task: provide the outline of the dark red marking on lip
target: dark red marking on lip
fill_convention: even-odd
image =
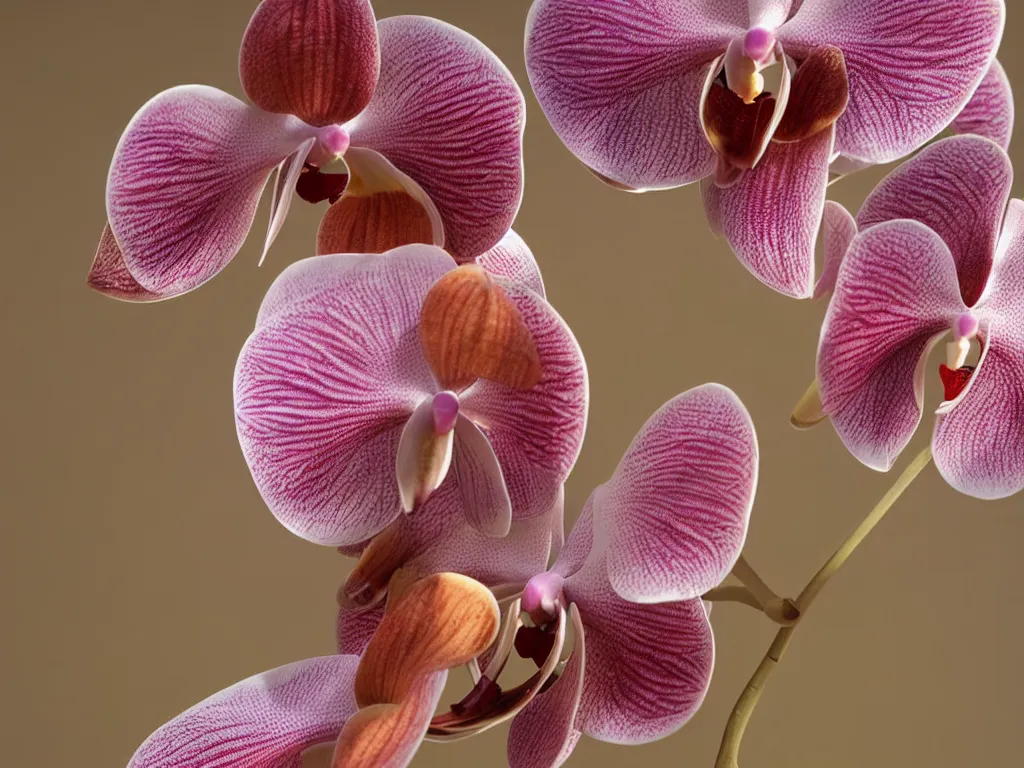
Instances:
[[[944,364],[941,364],[939,370],[940,376],[944,389],[944,398],[947,402],[955,400],[964,390],[975,370],[973,366],[965,366],[955,370],[950,368]]]
[[[514,643],[515,648],[519,656],[525,659],[531,659],[539,669],[545,664],[553,648],[555,640],[555,632],[547,631],[539,627],[521,626],[517,632]]]
[[[349,176],[345,174],[331,174],[323,173],[315,166],[306,163],[300,175],[296,188],[296,192],[301,199],[307,202],[315,204],[326,200],[333,204],[339,200],[348,186]]]

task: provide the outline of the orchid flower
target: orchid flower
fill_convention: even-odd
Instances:
[[[978,136],[959,136],[939,141],[893,171],[866,200],[855,221],[847,220],[841,240],[857,232],[839,266],[835,289],[822,331],[816,364],[822,407],[850,452],[868,467],[888,471],[921,422],[926,356],[943,337],[952,334],[940,373],[945,391],[932,440],[935,463],[943,477],[958,491],[980,498],[1001,498],[1024,490],[1024,201],[1009,199],[1013,176],[1010,159],[998,144]],[[976,365],[966,365],[973,345],[981,351]]]
[[[88,280],[91,286],[118,299],[152,301],[176,296],[200,286],[224,268],[245,242],[268,177],[277,168],[264,256],[283,225],[294,191],[309,202],[334,201],[321,229],[320,242],[333,253],[378,252],[417,241],[443,246],[460,261],[472,259],[495,245],[513,222],[522,194],[522,137],[525,109],[522,94],[505,66],[475,38],[443,22],[419,16],[400,16],[376,22],[368,0],[263,0],[251,19],[240,49],[241,82],[254,107],[212,87],[194,85],[175,87],[156,96],[137,113],[120,139],[110,168],[106,197],[108,221]]]
[[[992,65],[1004,25],[1004,0],[584,0],[534,0],[527,25],[526,52],[530,82],[554,130],[573,153],[598,176],[616,187],[636,191],[676,187],[702,180],[702,196],[711,228],[724,235],[742,263],[761,281],[783,294],[804,298],[812,294],[815,246],[832,160],[856,165],[890,162],[914,152],[957,118]],[[770,68],[778,70],[779,88],[769,91]]]
[[[394,592],[376,635],[360,656],[342,655],[304,660],[249,678],[201,702],[158,729],[138,748],[127,768],[211,768],[215,766],[243,766],[247,768],[300,768],[320,749],[333,749],[332,768],[401,768],[408,765],[424,737],[447,680],[447,670],[466,663],[492,644],[498,632],[500,615],[496,600],[486,588],[463,575],[441,573],[407,585],[403,593]]]
[[[258,488],[273,514],[291,531],[314,543],[347,547],[366,543],[405,513],[424,514],[431,503],[459,514],[485,535],[502,537],[515,521],[546,514],[555,503],[580,450],[587,416],[587,377],[583,357],[568,327],[542,297],[518,279],[542,288],[530,252],[511,239],[476,263],[460,266],[442,249],[427,245],[402,246],[382,255],[354,254],[314,257],[285,269],[265,297],[254,332],[240,353],[235,376],[235,411],[240,443]]]

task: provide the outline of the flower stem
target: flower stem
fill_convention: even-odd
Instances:
[[[815,575],[796,599],[795,602],[802,618],[811,604],[831,578],[842,566],[858,546],[878,524],[896,501],[931,461],[932,455],[930,447],[922,451],[904,471],[890,489],[858,527],[836,551]],[[743,735],[768,679],[781,660],[797,627],[798,622],[780,629],[764,657],[739,698],[727,723],[716,762],[716,768],[738,768],[738,757]]]

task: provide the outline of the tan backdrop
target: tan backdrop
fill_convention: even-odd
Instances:
[[[189,296],[154,306],[123,305],[86,290],[85,277],[104,218],[103,189],[110,155],[123,126],[142,103],[163,88],[195,81],[240,94],[236,49],[255,0],[5,0],[1,4],[3,270],[0,447],[3,682],[1,763],[12,766],[122,766],[151,730],[195,701],[251,673],[333,649],[334,592],[350,563],[288,534],[262,505],[236,442],[231,399],[232,368],[266,288],[286,264],[309,255],[320,210],[299,203],[266,265],[257,269],[257,236],[218,279]],[[747,554],[779,591],[795,592],[894,480],[865,469],[847,454],[828,425],[806,435],[788,427],[789,408],[809,382],[823,305],[780,298],[756,282],[708,231],[695,187],[637,197],[602,187],[561,145],[528,93],[527,195],[516,225],[542,265],[551,299],[575,331],[589,362],[593,403],[586,446],[566,493],[572,520],[592,487],[606,478],[637,429],[657,406],[680,391],[713,380],[738,391],[754,415],[762,451],[761,478]],[[958,495],[930,468],[825,593],[801,628],[749,729],[744,768],[929,766],[935,768],[1018,764],[1024,742],[1021,725],[1024,498],[985,504]],[[713,616],[719,646],[716,676],[705,707],[684,730],[661,743],[627,749],[583,739],[569,765],[711,766],[727,713],[774,633],[771,624],[748,609],[721,605]],[[375,0],[378,17],[415,12],[437,16],[475,33],[505,61],[528,92],[521,41],[529,0]],[[424,746],[415,766],[504,764],[504,728],[456,746]],[[855,208],[882,174],[872,171],[833,186],[833,197]],[[1002,58],[1013,81],[1024,84],[1024,57],[1008,42]],[[1006,40],[1024,32],[1023,9],[1011,8]],[[934,361],[928,398],[938,402]],[[922,428],[911,450],[925,444],[930,430]]]

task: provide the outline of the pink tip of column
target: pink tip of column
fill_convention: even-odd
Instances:
[[[528,582],[521,599],[521,606],[539,626],[556,618],[559,604],[562,599],[562,588],[564,584],[564,578],[560,575],[550,571],[535,576]]]
[[[338,125],[329,125],[320,130],[318,137],[318,143],[323,152],[332,157],[340,157],[346,152],[350,145],[350,135],[344,128]]]
[[[957,341],[964,339],[972,339],[976,336],[979,329],[979,323],[978,319],[969,313],[958,315],[954,323],[953,330],[954,336]]]
[[[760,62],[766,58],[773,50],[775,46],[775,37],[772,31],[759,27],[755,27],[746,33],[743,44],[743,51],[745,56],[755,61]]]
[[[445,391],[435,395],[433,400],[432,407],[435,432],[439,435],[446,435],[454,429],[459,413],[459,402],[458,397],[454,392]]]

